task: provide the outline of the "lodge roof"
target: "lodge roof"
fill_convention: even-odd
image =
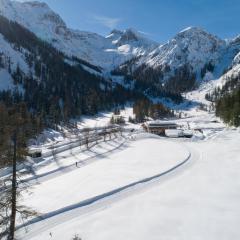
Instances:
[[[157,121],[153,122],[147,123],[147,125],[149,128],[153,127],[151,128],[156,127],[167,127],[172,126],[170,127],[175,127],[179,126],[177,124],[173,122],[163,121]]]

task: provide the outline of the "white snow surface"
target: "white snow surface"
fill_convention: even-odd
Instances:
[[[165,171],[176,165],[188,157],[188,151],[179,144],[174,143],[162,140],[161,144],[159,144],[159,139],[149,137],[149,139],[142,139],[125,143],[122,147],[122,151],[114,153],[108,156],[100,156],[98,161],[94,164],[84,166],[84,162],[80,161],[79,166],[83,165],[83,167],[80,167],[71,172],[43,182],[38,186],[34,186],[34,193],[24,197],[24,204],[33,208],[42,213],[47,213],[51,211],[57,210],[84,200],[113,190],[148,177],[150,177]],[[74,152],[71,160],[73,163],[81,158],[81,153],[78,157]],[[143,148],[147,144],[149,145],[148,149]],[[64,161],[70,161],[67,156]],[[174,152],[169,150],[174,148]],[[102,147],[107,148],[103,144]],[[94,149],[91,151],[95,151],[98,149]],[[59,159],[57,155],[55,159]],[[44,202],[46,204],[40,204]]]
[[[240,219],[239,196],[240,184],[238,170],[240,166],[240,129],[228,128],[213,114],[199,109],[198,104],[203,103],[208,105],[204,98],[205,94],[214,87],[223,84],[225,79],[221,78],[201,85],[200,91],[195,91],[186,95],[188,101],[197,102],[183,111],[186,116],[181,119],[170,119],[180,125],[186,132],[190,128],[194,135],[193,139],[167,139],[142,132],[139,125],[127,125],[128,132],[124,133],[123,138],[119,136],[106,142],[100,141],[97,145],[93,144],[90,149],[70,144],[74,139],[70,132],[65,130],[65,137],[56,131],[50,132],[46,131],[39,142],[44,152],[51,151],[51,146],[55,146],[55,156],[50,155],[39,161],[27,162],[32,172],[23,178],[31,185],[30,191],[24,193],[21,202],[39,212],[41,218],[33,218],[28,224],[17,231],[17,237],[22,240],[71,239],[76,233],[83,239],[105,240],[110,239],[159,239],[191,239],[222,240],[239,238],[238,223]],[[109,123],[111,113],[103,113],[96,117],[77,119],[78,128],[103,126]],[[130,107],[120,113],[126,118],[134,115]],[[239,71],[236,67],[225,74],[234,74]],[[18,218],[18,227],[23,223]],[[58,151],[61,146],[65,147],[63,151]],[[129,132],[130,129],[136,129],[134,133]]]
[[[95,65],[103,67],[106,75],[108,71],[135,56],[142,56],[134,63],[136,67],[144,63],[153,68],[170,65],[171,71],[188,62],[197,74],[205,63],[211,62],[217,65],[213,73],[207,72],[199,89],[185,94],[186,101],[177,106],[167,99],[157,99],[183,115],[183,119],[170,119],[180,125],[186,131],[191,131],[195,136],[191,139],[166,139],[142,133],[139,125],[128,124],[124,127],[128,132],[105,142],[101,141],[97,144],[92,144],[90,150],[76,145],[77,136],[65,129],[61,132],[46,130],[37,140],[32,147],[41,148],[44,154],[43,159],[29,160],[26,164],[32,172],[24,177],[31,186],[30,192],[24,192],[21,202],[38,211],[43,218],[34,219],[17,231],[17,237],[22,240],[71,239],[76,233],[84,240],[132,239],[145,240],[186,240],[217,240],[240,239],[238,224],[240,220],[240,180],[239,176],[240,160],[240,129],[228,128],[211,111],[211,105],[205,98],[206,93],[211,92],[215,87],[222,86],[230,76],[238,76],[240,69],[239,58],[240,40],[239,36],[232,40],[224,41],[196,27],[190,27],[182,31],[167,43],[160,46],[153,41],[147,39],[145,35],[133,29],[123,31],[113,30],[109,36],[105,37],[92,33],[69,29],[60,17],[44,3],[34,2],[20,2],[5,0],[0,0],[0,13],[10,19],[18,22],[32,31],[38,36],[47,41],[70,56],[74,55]],[[27,74],[29,70],[22,54],[18,52],[0,34],[0,45],[5,61],[10,56],[14,69],[19,65],[22,71]],[[95,118],[86,117],[74,120],[79,128],[107,126],[113,113],[102,113]],[[12,78],[5,69],[0,69],[0,90],[14,88]],[[132,108],[127,108],[122,114],[126,120],[133,115]],[[199,108],[203,103],[210,112],[206,112]],[[0,176],[8,172],[4,169],[0,171]],[[129,129],[136,129],[136,133],[129,133]],[[18,218],[18,227],[23,223]],[[52,156],[52,145],[56,154]],[[223,76],[223,70],[228,70]],[[115,80],[121,82],[121,77]]]
[[[149,135],[138,134],[121,150],[107,156],[90,165],[84,166],[48,179],[43,180],[39,179],[39,183],[31,189],[32,194],[24,196],[24,203],[46,214],[44,219],[19,230],[17,234],[20,239],[42,240],[47,239],[70,239],[76,234],[85,239],[95,239],[99,240],[114,239],[171,239],[191,239],[222,240],[239,238],[238,224],[240,220],[239,195],[240,185],[238,170],[240,166],[239,149],[240,129],[226,129],[218,130],[218,123],[212,124],[210,119],[205,116],[192,119],[198,126],[203,125],[211,129],[206,140],[189,140],[177,139],[169,140]],[[167,174],[148,181],[129,186],[125,189],[118,190],[122,187],[165,171],[188,157],[187,151],[192,154],[186,163]]]
[[[114,239],[162,239],[197,239],[216,240],[239,239],[238,223],[240,219],[239,196],[240,184],[238,170],[240,166],[240,150],[239,146],[240,136],[240,129],[228,128],[212,114],[203,111],[195,112],[191,110],[186,118],[171,120],[181,125],[183,129],[202,129],[202,133],[197,134],[193,131],[194,135],[192,139],[168,139],[137,131],[131,135],[124,134],[124,138],[118,137],[112,141],[102,142],[86,151],[86,149],[77,147],[56,154],[54,158],[50,157],[39,163],[33,165],[34,174],[26,176],[32,186],[29,192],[24,193],[21,202],[38,211],[43,218],[35,218],[24,227],[20,228],[17,232],[18,238],[23,240],[70,239],[77,233],[82,239],[95,239],[99,240]],[[86,118],[84,124],[79,126],[96,126],[97,120]],[[104,114],[97,119],[106,123],[109,121],[109,114]],[[126,116],[132,114],[130,108],[125,111]],[[23,224],[19,219],[18,225]],[[79,166],[74,166],[77,161]]]
[[[29,67],[27,63],[26,62],[24,54],[27,50],[22,48],[20,52],[11,44],[6,40],[2,34],[0,34],[0,55],[2,67],[1,65],[0,70],[0,91],[5,90],[12,90],[12,91],[16,89],[21,92],[25,91],[24,90],[21,84],[15,85],[14,83],[11,75],[9,72],[9,66],[11,67],[11,71],[12,73],[19,67],[23,74],[27,75],[31,72],[33,72]],[[1,7],[1,1],[0,3],[0,9]]]
[[[16,70],[17,66],[19,66],[22,71],[26,74],[30,73],[29,72],[29,68],[28,65],[25,60],[25,56],[20,52],[14,49],[14,47],[4,38],[2,34],[0,34],[0,51],[3,65],[6,69],[8,66],[8,62],[10,57],[10,62],[12,70]],[[27,50],[23,49],[22,49],[23,52]],[[1,2],[0,5],[1,7]]]

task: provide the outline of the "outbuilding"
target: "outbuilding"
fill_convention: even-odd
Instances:
[[[33,158],[37,158],[42,157],[42,150],[38,148],[34,148],[32,149],[28,149],[28,156],[32,157]]]
[[[172,129],[177,129],[178,127],[178,125],[176,123],[168,121],[153,121],[155,122],[151,122],[143,124],[143,127],[147,132],[159,135],[165,135],[165,130]]]

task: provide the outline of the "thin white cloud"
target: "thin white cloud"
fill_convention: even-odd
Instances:
[[[144,35],[149,36],[153,36],[153,34],[148,32],[138,30],[138,32]]]
[[[117,26],[121,21],[121,19],[119,18],[113,18],[105,16],[95,15],[93,17],[94,21],[95,21],[104,26],[110,29],[116,28]]]

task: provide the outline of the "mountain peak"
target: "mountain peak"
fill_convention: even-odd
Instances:
[[[233,45],[240,45],[240,35],[236,36],[235,38],[231,39],[230,40],[229,42]]]
[[[32,7],[45,8],[46,8],[50,9],[48,5],[46,4],[48,3],[36,1],[27,1],[29,2],[24,2],[23,5],[28,5]]]
[[[216,45],[224,45],[225,43],[225,41],[214,35],[199,27],[195,27],[191,26],[184,29],[177,34],[176,35],[173,39],[173,41],[181,42],[184,43],[189,42],[194,43],[196,44],[201,42],[202,45],[208,44],[210,43]]]
[[[131,45],[135,47],[141,47],[146,46],[144,47],[150,48],[157,47],[159,44],[152,40],[147,37],[146,34],[143,33],[133,28],[128,28],[124,30],[119,30],[115,29],[111,31],[111,32],[106,38],[110,39],[114,45],[120,46],[127,45]]]
[[[123,31],[117,29],[113,29],[108,36],[105,37],[108,39],[109,39],[114,43],[116,43],[119,39],[124,33]]]
[[[0,0],[0,14],[4,16],[10,20],[15,21],[27,28],[32,32],[37,33],[38,37],[42,38],[45,40],[49,40],[49,30],[57,34],[61,31],[64,32],[64,29],[66,29],[66,24],[58,14],[51,10],[51,8],[45,3],[34,1],[21,2],[8,0]]]
[[[110,33],[111,34],[123,34],[123,31],[117,29],[113,29]]]
[[[137,35],[141,34],[140,31],[139,31],[136,29],[131,27],[126,29],[125,29],[124,33],[131,33]]]
[[[153,46],[157,47],[159,44],[152,40],[148,38],[149,37],[145,34],[133,28],[127,28],[127,29],[121,32],[121,34],[115,43],[118,45],[123,45],[131,43],[136,44],[140,46],[148,46],[152,48]]]
[[[188,27],[180,31],[176,36],[177,37],[188,37],[190,38],[194,36],[206,36],[210,37],[219,38],[209,33],[205,30],[202,28],[193,26],[189,26],[191,27]]]
[[[139,39],[139,35],[137,31],[131,28],[126,29],[123,33],[123,34],[120,39],[121,42],[138,41]]]

